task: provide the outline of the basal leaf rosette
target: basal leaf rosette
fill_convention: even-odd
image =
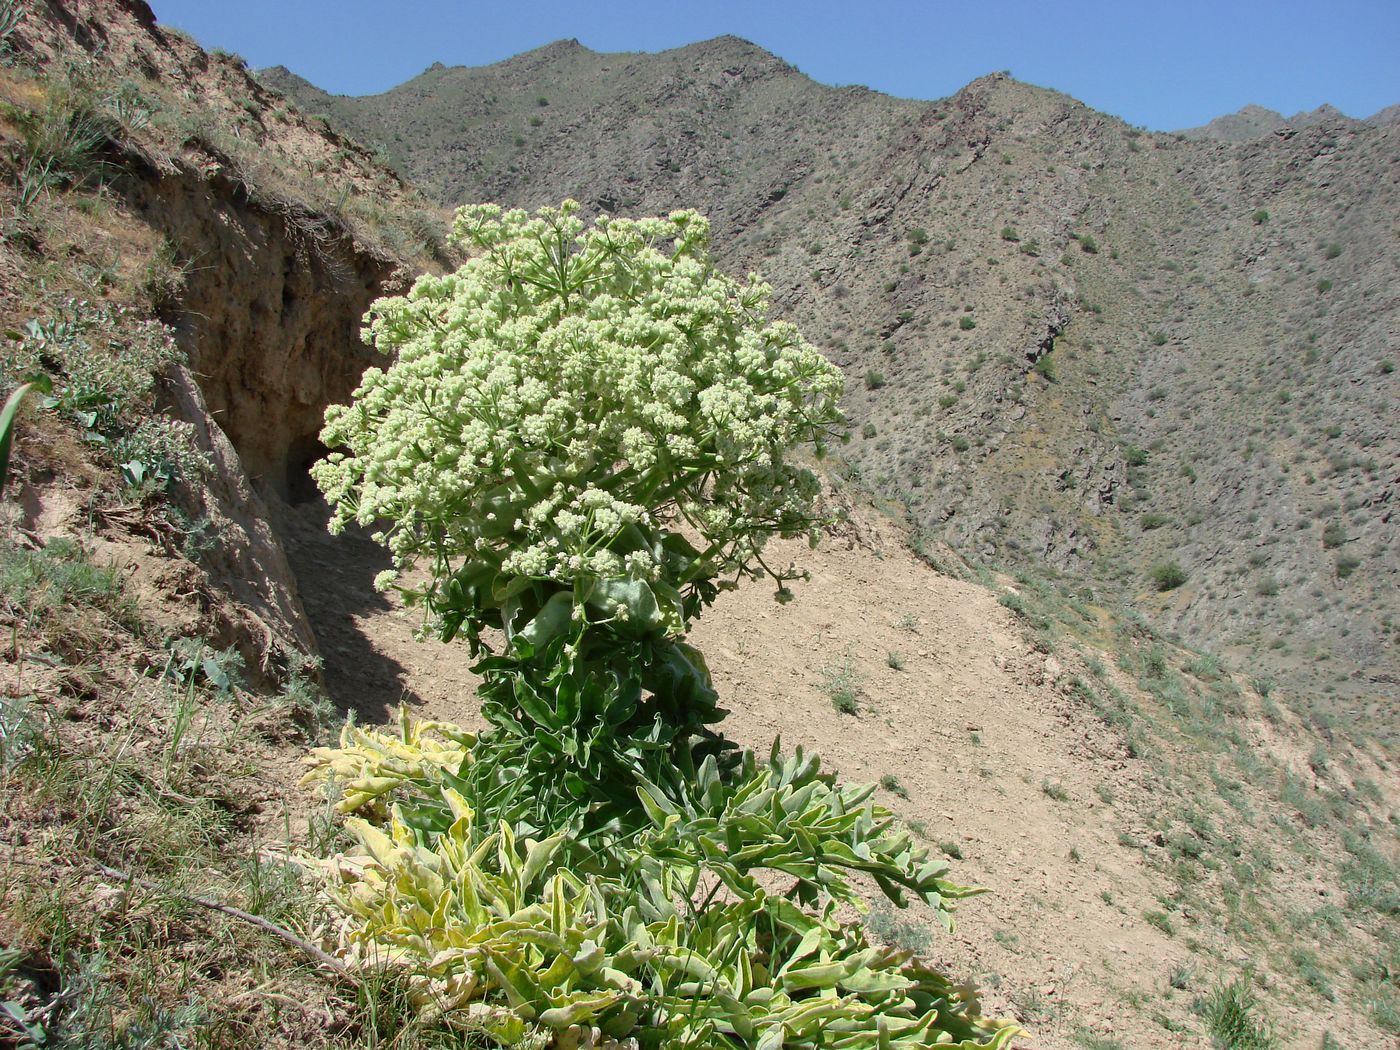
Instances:
[[[352,522],[377,528],[393,554],[395,569],[377,581],[382,588],[422,557],[432,559],[431,583],[419,592],[446,638],[464,628],[473,642],[485,626],[558,635],[572,622],[606,623],[621,632],[679,635],[726,575],[770,572],[760,556],[767,537],[812,533],[818,482],[789,456],[797,446],[822,443],[840,432],[842,377],[789,323],[767,321],[769,288],[752,275],[743,283],[717,271],[708,252],[709,223],[696,212],[678,211],[665,218],[579,220],[574,201],[531,214],[484,204],[459,210],[453,235],[474,254],[454,274],[421,277],[406,296],[380,299],[367,314],[366,338],[393,362],[366,372],[351,404],[328,409],[323,441],[334,450],[312,473],[335,507],[333,530]]]
[[[815,755],[746,755],[734,778],[725,780],[716,762],[706,761],[679,805],[648,784],[626,830],[603,849],[585,849],[563,828],[532,836],[486,814],[467,779],[443,761],[471,735],[442,723],[415,723],[405,713],[396,732],[347,728],[339,748],[318,749],[305,782],[328,781],[340,790],[347,851],[328,858],[301,857],[332,910],[341,959],[353,966],[400,976],[424,1020],[485,1036],[484,1046],[745,1050],[912,1050],[932,1046],[1004,1050],[1021,1033],[1013,1023],[983,1017],[975,994],[902,949],[871,941],[860,925],[841,920],[840,906],[865,911],[856,876],[868,876],[896,903],[907,893],[930,907],[951,930],[951,902],[979,891],[946,881],[946,865],[894,826],[893,815],[872,801],[873,788],[842,787],[823,774]]]

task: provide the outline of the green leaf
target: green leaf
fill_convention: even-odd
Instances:
[[[538,649],[542,649],[551,642],[565,634],[570,627],[574,604],[574,598],[571,592],[558,592],[549,598],[539,612],[520,632],[520,637]]]
[[[540,841],[526,840],[526,856],[521,875],[521,885],[525,888],[532,887],[544,873],[557,852],[564,839],[563,834],[556,834]]]
[[[47,375],[43,375],[21,385],[10,394],[0,412],[0,496],[3,496],[4,488],[8,478],[10,454],[17,414],[26,395],[32,391],[47,393],[51,392],[51,382]]]
[[[666,624],[652,590],[645,581],[623,578],[597,580],[589,590],[586,601],[589,606],[607,616],[612,616],[619,606],[626,610],[626,621],[617,627],[629,633],[643,633],[656,630]]]

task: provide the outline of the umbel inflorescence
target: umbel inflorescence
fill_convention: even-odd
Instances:
[[[459,212],[454,234],[477,253],[454,274],[421,277],[407,296],[380,300],[370,312],[367,338],[394,363],[367,371],[352,405],[328,410],[324,441],[337,451],[315,469],[315,477],[337,509],[332,525],[381,523],[397,567],[431,557],[434,578],[423,598],[448,629],[500,623],[503,595],[528,581],[575,594],[574,611],[599,619],[627,619],[638,607],[624,596],[648,590],[668,634],[679,635],[717,577],[759,567],[765,539],[812,531],[818,484],[811,471],[789,461],[790,449],[824,442],[839,432],[842,377],[789,323],[765,321],[770,289],[752,276],[743,284],[717,271],[708,254],[708,221],[692,211],[643,221],[601,218],[586,227],[571,202],[532,214],[482,204]],[[693,548],[677,535],[680,522],[702,542]]]

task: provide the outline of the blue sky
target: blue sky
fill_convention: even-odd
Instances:
[[[976,76],[1007,68],[1019,79],[1065,92],[1090,105],[1157,131],[1193,126],[1252,102],[1289,114],[1328,102],[1359,118],[1400,101],[1400,0],[1272,1],[1137,0],[900,2],[670,0],[606,3],[601,0],[375,0],[150,0],[159,20],[188,30],[206,46],[239,52],[255,67],[283,64],[324,89],[343,94],[374,94],[412,77],[437,60],[450,65],[485,65],[552,41],[572,37],[596,51],[657,51],[730,32],[756,42],[823,83],[866,85],[898,96],[930,99],[949,95]]]

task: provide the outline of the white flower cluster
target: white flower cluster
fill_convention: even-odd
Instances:
[[[313,473],[337,511],[332,526],[381,524],[399,568],[430,552],[440,575],[477,561],[495,565],[501,576],[541,580],[654,579],[664,571],[664,527],[679,517],[699,533],[708,576],[748,565],[769,535],[809,531],[818,487],[812,475],[784,459],[789,448],[838,433],[842,375],[787,323],[766,323],[769,289],[752,275],[743,284],[716,271],[707,252],[708,222],[694,211],[635,221],[600,217],[590,228],[576,217],[575,203],[530,214],[487,205],[464,208],[457,215],[454,235],[477,251],[456,273],[421,277],[406,296],[379,300],[367,316],[366,338],[394,362],[366,372],[351,405],[328,409],[323,439],[334,451]]]

